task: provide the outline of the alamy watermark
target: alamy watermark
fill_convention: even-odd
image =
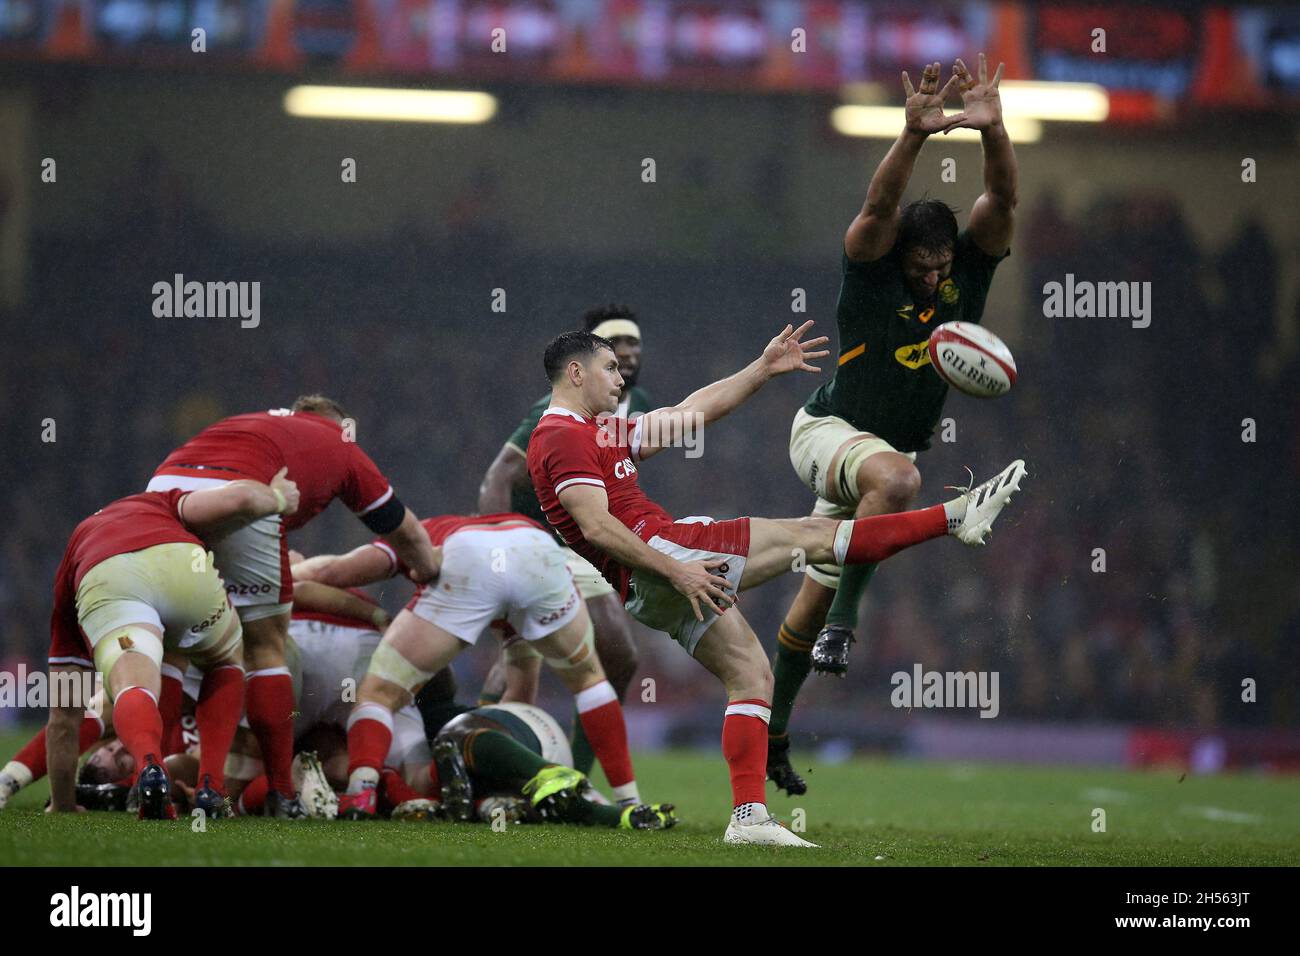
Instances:
[[[703,453],[705,419],[699,412],[659,411],[632,419],[610,417],[599,419],[600,426],[596,440],[600,447],[630,448],[642,446],[660,448],[680,447],[685,449],[685,458],[700,458]]]
[[[1151,322],[1151,281],[1097,282],[1076,279],[1073,273],[1067,273],[1064,282],[1050,281],[1043,286],[1043,315],[1049,318],[1129,318],[1133,328],[1147,328]]]
[[[896,708],[980,708],[980,718],[995,718],[1000,711],[999,694],[999,672],[978,671],[952,672],[924,671],[923,666],[917,662],[911,672],[899,671],[891,675],[891,704]]]
[[[172,282],[160,281],[153,284],[152,291],[155,296],[152,309],[156,318],[216,318],[239,317],[241,328],[257,328],[260,323],[260,281],[199,282],[194,280],[186,281],[183,274],[176,273]]]
[[[0,708],[83,708],[98,717],[95,707],[96,673],[88,669],[60,670],[49,673],[40,669],[28,671],[26,665],[20,663],[15,671],[0,671]]]
[[[96,927],[117,927],[130,928],[134,937],[148,936],[151,932],[152,893],[146,892],[131,892],[109,893],[81,892],[79,886],[73,885],[68,893],[56,893],[50,897],[51,910],[49,921],[51,926],[61,928]]]

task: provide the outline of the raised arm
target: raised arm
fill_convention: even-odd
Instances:
[[[526,456],[511,444],[504,444],[485,474],[480,486],[478,498],[478,514],[492,514],[510,511],[512,490],[529,484]]]
[[[954,79],[958,80],[964,105],[962,122],[953,125],[980,130],[984,162],[984,191],[972,207],[968,228],[971,238],[982,251],[991,256],[1002,256],[1009,248],[1014,228],[1014,213],[1018,198],[1018,167],[1012,143],[1003,124],[999,87],[1004,65],[1000,63],[993,77],[989,80],[985,55],[980,52],[978,60],[978,78],[972,78],[964,62],[958,58],[953,68]]]
[[[639,437],[638,458],[646,459],[663,448],[683,444],[684,431],[706,425],[721,418],[743,403],[773,377],[792,371],[820,372],[819,368],[808,364],[808,360],[825,357],[830,351],[816,349],[829,340],[824,336],[804,342],[800,338],[814,323],[810,319],[796,329],[790,324],[768,343],[760,357],[738,372],[694,392],[676,406],[654,410],[638,419],[635,434]]]
[[[603,487],[575,483],[563,489],[558,496],[561,504],[577,523],[587,541],[629,568],[648,571],[666,579],[690,601],[698,620],[704,620],[699,601],[705,600],[724,610],[735,602],[726,592],[730,585],[726,578],[711,573],[712,569],[721,566],[722,560],[706,562],[679,562],[649,546],[609,513],[607,493]]]
[[[292,514],[298,507],[299,493],[295,482],[287,478],[287,468],[282,468],[272,479],[269,485],[257,481],[241,479],[222,486],[190,492],[182,498],[179,511],[184,524],[200,536],[215,537],[231,532],[260,518],[275,514]]]
[[[878,167],[869,185],[866,201],[846,232],[844,242],[845,254],[854,261],[867,262],[876,260],[887,254],[896,241],[900,222],[900,204],[922,146],[931,133],[944,131],[962,120],[962,115],[946,116],[943,111],[943,102],[958,80],[954,76],[941,90],[937,90],[941,64],[936,61],[923,69],[920,91],[914,90],[907,72],[901,73],[905,94],[905,127]]]

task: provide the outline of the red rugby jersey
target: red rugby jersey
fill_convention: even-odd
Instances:
[[[605,488],[610,513],[645,542],[674,521],[670,514],[646,495],[639,485],[635,462],[638,458],[639,432],[644,416],[637,419],[602,418],[599,422],[562,408],[549,407],[534,430],[527,451],[527,466],[546,518],[571,548],[592,563],[625,599],[631,571],[585,540],[577,523],[561,505],[558,496],[562,490],[578,483]]]
[[[191,543],[206,552],[206,545],[185,526],[180,516],[179,503],[188,492],[172,490],[164,492],[146,492],[119,499],[82,521],[73,531],[55,576],[50,659],[53,663],[89,663],[90,650],[78,626],[75,596],[83,577],[92,568],[108,558],[166,543]]]
[[[310,413],[276,410],[238,415],[218,421],[172,452],[154,474],[223,479],[253,479],[267,484],[282,467],[288,467],[287,477],[297,483],[301,501],[295,513],[282,519],[285,532],[303,526],[338,497],[357,515],[364,515],[388,502],[394,493],[388,481],[357,443],[346,440],[341,424],[328,418]]]
[[[449,536],[465,527],[473,525],[490,525],[508,522],[521,521],[540,530],[545,530],[540,524],[525,515],[507,512],[476,516],[444,515],[423,519],[421,523],[427,532],[433,547],[441,546]],[[398,558],[394,550],[382,538],[378,538],[371,544],[379,548],[387,554],[392,564],[392,575],[406,576],[408,569]]]

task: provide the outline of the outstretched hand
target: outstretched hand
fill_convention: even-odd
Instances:
[[[811,372],[820,372],[820,368],[808,364],[808,360],[829,356],[829,350],[824,349],[813,351],[819,346],[826,344],[829,340],[824,336],[806,341],[800,341],[801,336],[814,324],[813,320],[808,320],[797,329],[788,324],[783,331],[771,340],[764,350],[762,359],[767,370],[773,376],[796,370]]]
[[[993,78],[989,80],[986,56],[981,52],[978,57],[977,78],[973,77],[962,60],[958,57],[953,66],[953,76],[948,85],[957,81],[963,103],[963,112],[953,119],[959,120],[946,128],[944,132],[954,128],[966,128],[984,131],[1002,122],[1002,113],[999,86],[1005,64],[999,63]]]
[[[906,70],[901,75],[906,98],[905,105],[906,127],[909,131],[923,135],[945,131],[964,119],[963,114],[945,115],[943,108],[944,101],[959,81],[956,76],[951,77],[940,91],[937,85],[942,65],[937,61],[923,68],[920,89],[915,91]]]

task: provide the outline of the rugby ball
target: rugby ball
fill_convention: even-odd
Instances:
[[[948,384],[966,394],[981,398],[999,397],[1009,391],[1016,383],[1017,371],[1014,359],[1004,342],[996,335],[979,325],[967,322],[953,321],[938,326],[930,337],[928,350],[931,363],[937,374]]]

